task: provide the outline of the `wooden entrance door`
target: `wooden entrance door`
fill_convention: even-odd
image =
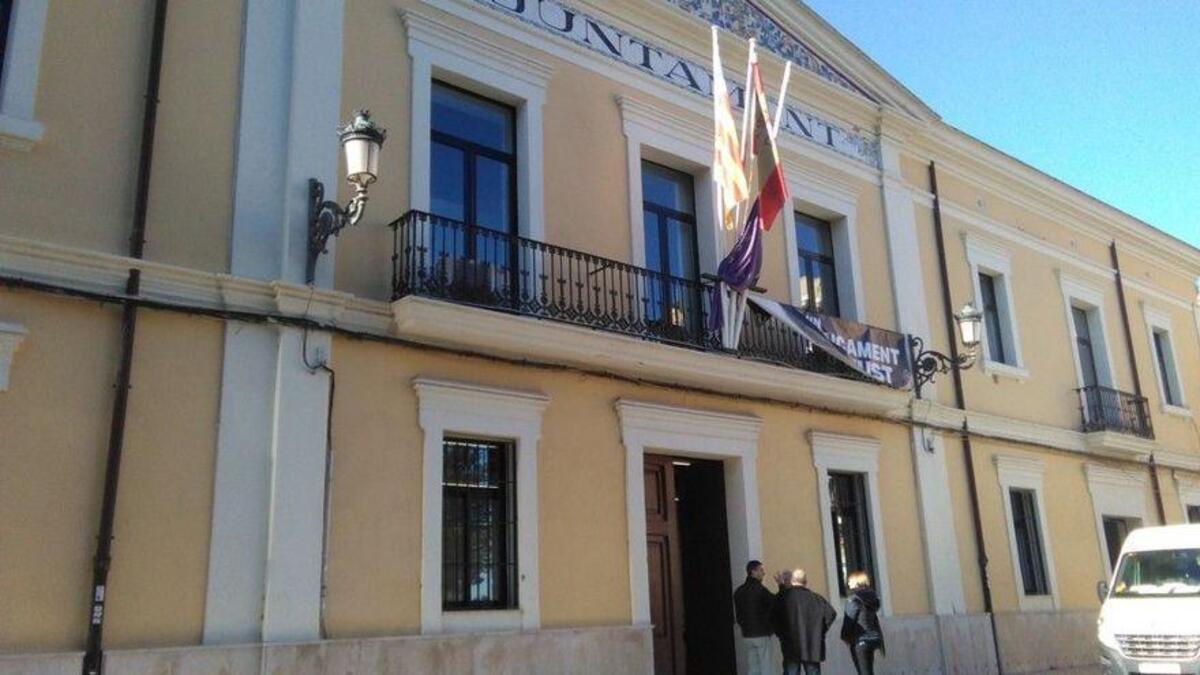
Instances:
[[[644,459],[644,480],[647,533],[647,558],[651,620],[653,624],[653,643],[655,675],[683,675],[686,667],[686,656],[684,642],[682,579],[679,528],[673,465],[669,457],[646,455]]]

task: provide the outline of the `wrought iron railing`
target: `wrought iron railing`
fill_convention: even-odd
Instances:
[[[711,287],[703,283],[675,277],[625,263],[417,211],[410,211],[392,223],[394,242],[392,287],[394,300],[411,295],[429,297],[579,325],[697,349],[721,350],[718,334],[707,327]],[[776,319],[748,309],[738,356],[849,378],[867,379],[816,348]]]
[[[1077,389],[1083,418],[1083,428],[1084,432],[1105,431],[1115,431],[1150,439],[1154,438],[1148,403],[1146,398],[1104,386],[1095,385]]]

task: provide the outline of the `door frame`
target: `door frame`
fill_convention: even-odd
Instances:
[[[646,520],[643,470],[645,454],[655,454],[721,460],[724,468],[731,585],[743,582],[745,561],[761,558],[762,553],[756,461],[761,420],[757,416],[716,412],[619,399],[616,404],[626,456],[626,495],[632,625],[645,627],[650,624],[649,577],[647,565]],[[745,656],[734,627],[739,672],[745,669]]]

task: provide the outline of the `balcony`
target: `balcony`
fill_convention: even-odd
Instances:
[[[1087,449],[1093,452],[1129,459],[1143,460],[1154,451],[1154,434],[1146,398],[1103,386],[1090,386],[1076,390],[1079,396],[1082,416],[1082,428]]]
[[[392,289],[394,301],[413,297],[428,298],[608,332],[680,348],[718,353],[861,382],[875,382],[818,349],[779,320],[756,310],[747,310],[740,347],[734,354],[722,348],[716,331],[708,329],[711,296],[709,284],[675,277],[601,257],[412,210],[392,223],[394,242]]]

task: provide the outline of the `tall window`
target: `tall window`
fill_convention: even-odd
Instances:
[[[646,291],[648,320],[664,322],[671,326],[682,327],[699,316],[698,298],[691,283],[679,283],[675,278],[693,282],[698,279],[699,269],[696,230],[694,178],[689,174],[647,161],[642,161],[643,224],[646,268],[661,275],[648,280]]]
[[[443,83],[434,82],[432,89],[430,191],[431,209],[434,215],[465,223],[470,227],[450,225],[433,231],[430,246],[435,258],[442,255],[476,260],[502,267],[508,265],[510,241],[506,235],[517,232],[516,195],[515,112],[512,107],[486,99]]]
[[[1071,311],[1075,329],[1079,363],[1084,387],[1093,387],[1099,384],[1099,379],[1096,361],[1095,347],[1091,333],[1088,311],[1082,308],[1072,306]]]
[[[1045,566],[1045,559],[1037,509],[1036,493],[1032,490],[1024,489],[1010,489],[1010,495],[1014,534],[1016,540],[1021,578],[1025,595],[1048,595],[1050,591]]]
[[[800,305],[802,309],[834,316],[840,315],[833,244],[830,223],[801,213],[795,212],[795,224],[797,237],[800,275]]]
[[[829,476],[830,502],[839,593],[843,596],[848,596],[846,580],[849,573],[858,570],[866,571],[872,580],[879,581],[876,573],[869,518],[865,475],[860,473],[831,472]]]
[[[985,327],[987,331],[987,340],[988,356],[991,361],[1002,363],[1009,363],[1007,356],[1002,321],[1001,307],[997,297],[996,280],[994,276],[980,272],[978,277]]]
[[[516,553],[516,490],[513,451],[511,444],[488,441],[446,438],[443,443],[443,497],[442,594],[444,610],[517,608]]]
[[[13,0],[0,0],[0,76],[3,75],[8,36],[13,3]]]
[[[1200,505],[1189,505],[1187,508],[1187,522],[1189,523],[1200,524]]]
[[[1164,330],[1153,330],[1153,340],[1157,367],[1162,389],[1164,401],[1167,405],[1178,406],[1182,405],[1182,398],[1177,377],[1169,334]]]
[[[1122,546],[1130,530],[1141,526],[1140,520],[1136,518],[1105,516],[1102,519],[1107,551],[1111,568],[1115,569]]]

